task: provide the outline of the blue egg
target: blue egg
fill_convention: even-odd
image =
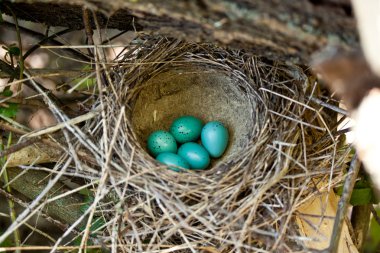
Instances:
[[[167,152],[176,153],[177,149],[177,144],[174,137],[168,132],[166,131],[160,130],[152,133],[148,138],[147,143],[147,147],[150,153],[155,157],[159,154],[162,153]]]
[[[207,168],[210,163],[210,158],[208,153],[206,149],[200,145],[196,143],[192,142],[188,142],[184,144],[178,149],[178,155],[184,158],[190,165],[191,169],[198,170],[202,170],[206,168]]]
[[[173,122],[170,128],[170,132],[174,137],[176,139],[178,143],[184,143],[194,141],[196,141],[200,136],[203,124],[201,120],[193,116],[182,116],[173,121]]]
[[[208,152],[209,153],[211,157],[216,158],[220,157],[224,153],[226,149],[228,144],[229,136],[227,128],[220,122],[216,121],[211,121],[213,122],[208,122],[203,128],[201,134],[201,140],[202,144]]]
[[[157,156],[156,160],[157,160],[166,165],[170,166],[169,169],[179,172],[180,170],[180,169],[176,167],[181,167],[186,169],[190,169],[190,165],[189,164],[185,159],[178,155],[174,153],[170,153],[166,152],[165,153],[161,153]]]

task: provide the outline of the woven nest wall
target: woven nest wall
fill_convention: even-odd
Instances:
[[[103,181],[112,197],[111,205],[103,206],[106,214],[108,230],[118,242],[130,245],[129,252],[158,251],[173,247],[180,252],[197,252],[215,249],[219,252],[264,252],[268,250],[288,251],[305,249],[304,241],[294,220],[298,207],[306,200],[319,192],[315,186],[320,181],[339,172],[347,157],[347,149],[339,147],[338,141],[329,130],[333,116],[327,114],[316,105],[310,104],[310,97],[316,96],[318,89],[303,71],[296,66],[267,61],[236,51],[225,50],[208,44],[193,44],[164,38],[156,39],[149,38],[136,41],[119,60],[110,77],[113,81],[110,94],[99,97],[98,106],[104,107],[105,113],[85,125],[97,143],[96,147],[86,147],[99,156],[103,170],[108,169],[108,180]],[[146,151],[146,138],[152,130],[167,129],[173,119],[182,115],[195,115],[205,121],[220,120],[226,124],[231,134],[231,140],[226,154],[220,159],[215,161],[208,170],[175,172],[155,161]]]

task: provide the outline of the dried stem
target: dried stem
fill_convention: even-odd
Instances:
[[[46,37],[46,35],[29,29],[21,26],[19,26],[19,30],[29,36],[36,38],[40,40],[39,44],[44,42],[48,40],[49,44],[59,46],[64,45],[64,44],[53,39],[47,39],[51,37]],[[90,61],[90,57],[87,56],[81,52],[73,49],[67,48],[69,49],[64,49],[67,51],[76,58],[86,62]],[[11,23],[7,21],[3,21],[5,22],[2,22],[2,26],[9,29],[16,29],[15,24]],[[51,35],[55,38],[57,36]],[[59,35],[61,32],[56,33]],[[23,57],[26,58],[27,55]]]
[[[94,45],[93,36],[93,32],[90,17],[90,12],[89,10],[85,5],[82,9],[83,22],[87,39],[87,43],[90,45]],[[94,56],[94,52],[90,47],[89,52],[92,57]]]
[[[351,196],[358,174],[361,167],[361,164],[356,154],[352,159],[349,170],[346,177],[341,198],[339,200],[337,213],[335,219],[332,235],[330,239],[330,243],[329,252],[333,253],[337,252],[339,244],[340,237],[342,230],[344,219],[346,215],[350,200]]]
[[[378,215],[376,210],[373,205],[370,205],[370,210],[376,222],[380,225],[380,217]]]
[[[7,170],[5,162],[7,158],[2,156],[0,158],[0,163],[1,167],[5,167],[3,169],[3,174],[2,174],[4,182],[7,186],[6,185],[6,190],[10,195],[12,192],[11,187],[7,184],[9,183],[9,179]],[[14,203],[12,199],[8,199],[8,206],[9,206],[11,222],[14,223],[16,219],[17,216]],[[15,246],[18,247],[21,245],[21,240],[20,233],[18,229],[15,229],[13,235],[14,233],[14,238]],[[12,141],[12,134],[10,134],[8,138],[8,142],[6,146],[9,147]],[[20,253],[21,251],[16,249],[15,253]],[[3,151],[3,146],[1,142],[1,148],[0,150]]]

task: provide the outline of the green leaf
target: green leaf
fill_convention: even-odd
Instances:
[[[94,219],[90,227],[90,231],[92,232],[98,229],[104,225],[105,223],[105,221],[103,217],[98,217]],[[87,225],[84,225],[80,227],[80,230],[83,231],[85,230],[86,226]]]
[[[10,118],[12,118],[16,116],[18,109],[18,104],[12,103],[8,103],[7,102],[6,107],[0,107],[0,115]]]
[[[1,243],[0,242],[0,247],[10,247],[14,246],[14,243],[10,236],[8,237]],[[0,232],[0,236],[1,235],[4,233]]]
[[[79,193],[79,194],[87,196],[92,196],[93,194],[93,192],[87,188],[84,188],[80,190]]]
[[[94,197],[92,196],[86,195],[84,198],[84,205],[83,203],[80,207],[80,211],[83,213],[87,212],[86,211],[90,206],[93,202],[94,201]]]
[[[370,184],[367,180],[361,180],[357,182],[356,182],[351,196],[350,203],[351,205],[356,206],[369,204],[376,203],[375,195],[374,194],[372,188]],[[337,195],[341,196],[343,191],[343,185],[339,186],[336,190]]]
[[[370,188],[364,188],[362,189],[354,189],[350,200],[350,204],[354,206],[363,205],[369,204],[372,203],[373,196],[372,189]]]
[[[9,55],[10,54],[16,56],[20,56],[21,52],[19,47],[15,46],[12,46],[8,48]]]
[[[364,252],[377,252],[380,246],[380,226],[373,217],[371,220],[371,221],[367,239],[364,244]],[[377,210],[377,215],[380,216],[380,210]]]
[[[369,182],[366,180],[362,179],[358,181],[355,184],[354,189],[359,189],[370,188],[371,186]]]
[[[90,204],[94,201],[94,197],[91,195],[87,195],[86,197],[85,195],[84,201],[85,203]]]
[[[1,94],[2,95],[6,97],[10,97],[14,94],[13,93],[9,88],[8,86]]]
[[[82,239],[82,237],[77,237],[73,242],[72,244],[75,246],[80,246]],[[92,245],[92,244],[91,240],[87,240],[87,245]],[[88,253],[88,250],[87,251]]]
[[[105,225],[106,222],[105,221],[103,217],[99,217],[94,221],[93,222],[91,226],[90,231],[94,231],[98,229],[104,225]]]
[[[85,65],[82,69],[84,71],[88,71],[88,74],[84,77],[77,78],[73,80],[73,87],[76,86],[76,90],[82,91],[84,90],[88,90],[94,87],[96,83],[96,78],[94,77],[90,77],[88,76],[91,72],[93,70],[91,65],[87,64],[89,65]]]
[[[80,237],[78,237],[71,243],[75,246],[80,246],[82,238]]]
[[[89,204],[84,204],[80,206],[80,211],[83,213],[85,213],[90,206]]]

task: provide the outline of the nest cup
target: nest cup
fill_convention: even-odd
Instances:
[[[118,237],[119,243],[129,242],[131,252],[151,251],[163,249],[169,245],[181,245],[181,252],[199,252],[201,247],[211,247],[219,252],[261,252],[268,250],[289,248],[299,250],[305,247],[294,222],[296,208],[302,200],[314,194],[314,187],[307,188],[309,182],[327,175],[343,164],[348,153],[345,149],[336,150],[336,143],[327,132],[320,108],[307,103],[308,96],[315,95],[314,89],[310,87],[308,78],[301,69],[295,66],[259,59],[240,51],[227,50],[207,44],[188,43],[164,38],[143,37],[133,43],[119,61],[113,72],[114,81],[109,96],[102,97],[105,108],[107,135],[116,137],[108,139],[107,147],[112,147],[112,160],[109,164],[111,170],[112,186],[118,203],[127,203],[128,221],[117,225],[130,231]],[[205,121],[219,120],[226,125],[231,136],[228,148],[223,157],[214,161],[210,169],[202,171],[187,170],[182,173],[173,172],[150,156],[146,149],[146,140],[150,133],[159,129],[168,130],[173,120],[184,115],[193,115]],[[89,126],[94,136],[98,136],[99,146],[105,145],[104,134],[97,118]],[[302,195],[302,198],[289,197]]]
[[[191,115],[199,118],[205,123],[212,121],[221,121],[227,128],[230,136],[227,148],[222,157],[217,159],[212,159],[210,169],[239,161],[238,156],[244,153],[255,136],[260,130],[261,123],[264,116],[265,106],[260,102],[260,98],[255,91],[255,87],[244,77],[244,73],[227,65],[221,63],[203,54],[209,52],[197,52],[200,48],[194,44],[182,44],[178,41],[168,43],[178,45],[170,51],[155,51],[156,55],[149,51],[151,45],[146,45],[138,51],[142,62],[141,68],[135,73],[139,78],[132,77],[132,73],[128,73],[128,84],[124,83],[123,87],[128,87],[127,91],[122,93],[124,103],[128,104],[129,109],[127,113],[133,133],[134,138],[133,142],[140,149],[148,153],[146,145],[148,137],[152,132],[159,130],[169,130],[171,124],[176,118],[187,115]],[[128,54],[122,61],[127,61],[132,54]],[[158,62],[152,62],[152,58],[159,58]],[[155,166],[163,166],[156,161]],[[225,53],[221,50],[213,53]]]
[[[254,127],[256,100],[246,93],[247,87],[247,83],[238,80],[232,76],[228,76],[226,73],[218,71],[217,66],[202,66],[198,67],[193,63],[189,62],[185,62],[178,66],[174,66],[169,63],[158,73],[145,82],[136,87],[140,88],[131,104],[132,110],[131,119],[133,129],[138,137],[140,145],[145,148],[147,138],[153,131],[160,130],[164,130],[168,131],[172,122],[177,118],[186,115],[191,115],[200,118],[203,122],[216,121],[222,122],[229,129],[230,139],[228,147],[222,158],[215,160],[214,166],[230,159],[245,147],[247,147],[252,135],[252,127]]]

